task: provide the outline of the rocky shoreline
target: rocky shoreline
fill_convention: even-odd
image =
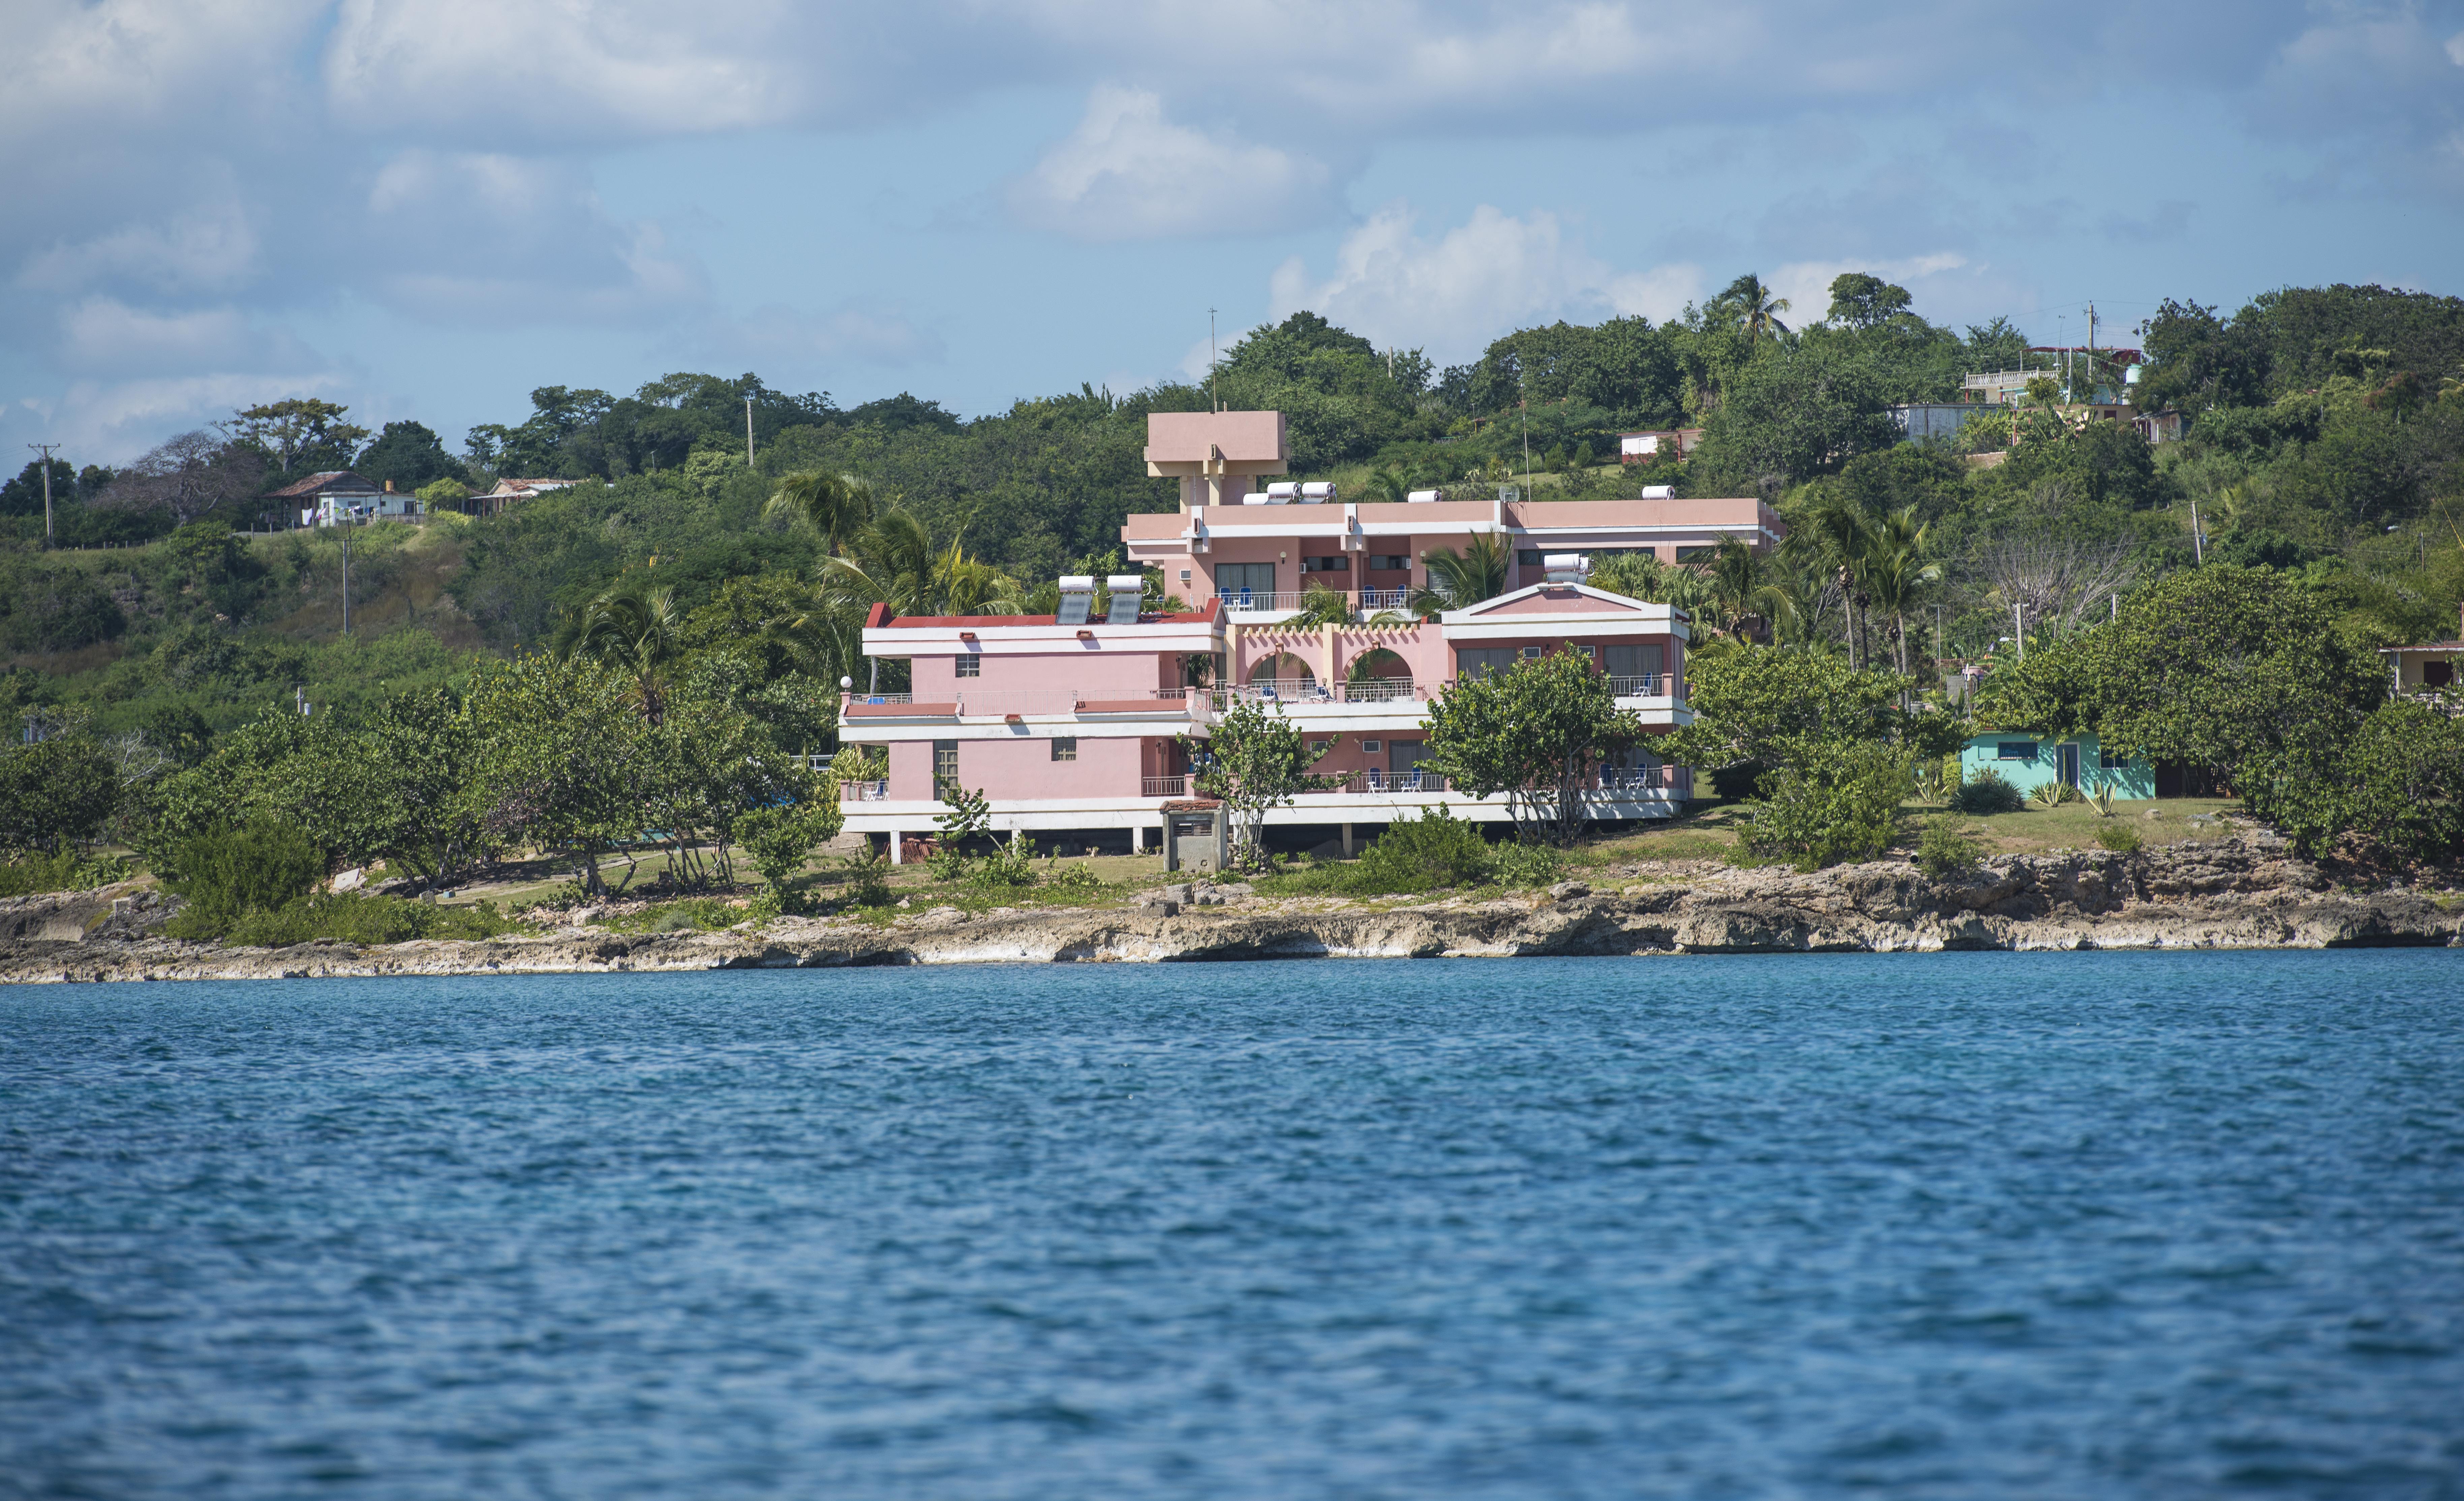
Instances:
[[[2126,854],[2089,852],[1995,857],[1969,876],[1937,882],[1904,862],[1880,862],[1812,872],[1701,867],[1631,867],[1592,888],[1576,883],[1506,899],[1366,902],[1231,895],[1219,905],[1156,902],[1111,908],[1003,909],[976,916],[940,907],[881,925],[851,919],[786,919],[717,932],[625,935],[582,926],[485,940],[424,940],[376,947],[319,941],[277,950],[231,948],[153,935],[167,909],[159,897],[89,893],[0,901],[0,982],[576,973],[1008,961],[1195,961],[1254,959],[1595,956],[2019,950],[2464,946],[2464,898],[2415,887],[2352,890],[2262,838]]]

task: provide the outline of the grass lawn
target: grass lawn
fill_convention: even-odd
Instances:
[[[1974,817],[1955,814],[1957,831],[1978,843],[1986,853],[2025,853],[2097,849],[2098,828],[2109,823],[2133,828],[2147,848],[2232,838],[2236,827],[2217,815],[2237,807],[2233,799],[2168,799],[2118,803],[2113,820],[2104,820],[2085,801],[2050,808],[2032,804],[2017,813]],[[1591,842],[1577,855],[1577,863],[1727,860],[1738,847],[1736,825],[1746,806],[1741,803],[1696,804],[1684,816],[1641,829]],[[1913,850],[1925,819],[1946,811],[1940,805],[1911,802],[1903,806],[1895,850]]]

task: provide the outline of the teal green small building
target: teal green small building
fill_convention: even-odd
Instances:
[[[2108,784],[2118,799],[2152,799],[2158,796],[2156,767],[2145,759],[2103,756],[2096,735],[2084,735],[2057,739],[2017,731],[1997,731],[1973,736],[1960,755],[1962,781],[1973,781],[1981,770],[1990,769],[2026,795],[2048,782],[2061,781],[2086,793]]]

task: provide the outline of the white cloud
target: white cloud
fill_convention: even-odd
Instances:
[[[2460,32],[2445,41],[2444,50],[2451,60],[2458,67],[2464,67],[2464,32]]]
[[[315,365],[319,357],[288,335],[255,328],[240,310],[227,306],[161,313],[135,308],[106,297],[90,297],[62,310],[56,360],[62,369],[85,375],[283,369]]]
[[[1314,160],[1171,123],[1156,94],[1107,85],[1093,89],[1079,125],[1009,188],[1007,201],[1012,215],[1023,224],[1092,242],[1270,231],[1320,220],[1333,210],[1328,167]]]
[[[340,121],[387,134],[404,127],[407,103],[431,127],[435,116],[476,119],[500,137],[511,128],[561,140],[652,136],[760,126],[795,120],[808,99],[816,62],[803,46],[798,8],[769,0],[701,0],[685,8],[646,0],[613,0],[590,5],[494,0],[343,0],[323,56],[324,88]]]
[[[1555,215],[1542,211],[1521,219],[1484,204],[1464,223],[1432,241],[1419,235],[1409,208],[1391,204],[1344,238],[1331,277],[1315,281],[1299,256],[1287,261],[1270,278],[1270,301],[1276,320],[1306,307],[1384,346],[1427,348],[1441,363],[1467,359],[1511,328],[1564,318],[1593,320],[1604,316],[1641,313],[1664,318],[1700,291],[1700,269],[1682,264],[1622,274],[1568,240]]]
[[[1921,302],[1930,291],[1938,290],[1949,274],[1969,269],[1968,257],[1946,251],[1902,258],[1882,259],[1871,258],[1793,262],[1779,266],[1767,280],[1776,293],[1792,304],[1785,320],[1794,328],[1823,320],[1830,305],[1830,285],[1835,278],[1847,273],[1864,273],[1908,289]]]

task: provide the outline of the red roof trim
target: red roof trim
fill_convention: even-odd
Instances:
[[[864,625],[865,629],[881,629],[890,623],[891,607],[887,602],[875,602],[870,607]]]
[[[929,616],[880,618],[889,607],[885,604],[874,605],[875,615],[867,617],[866,629],[928,628],[960,627],[978,629],[1016,626],[1053,626],[1059,624],[1057,615]],[[1189,624],[1213,621],[1221,615],[1221,601],[1210,598],[1204,610],[1139,617],[1139,625]],[[1098,618],[1086,623],[1087,629],[1102,628],[1109,623]]]

